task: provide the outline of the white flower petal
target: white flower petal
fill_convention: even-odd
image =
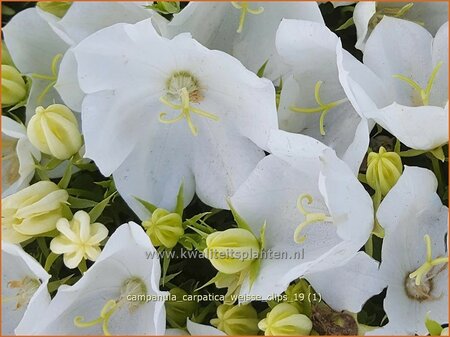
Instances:
[[[52,30],[49,25],[37,12],[36,8],[31,8],[22,11],[14,16],[7,25],[3,29],[5,40],[8,50],[15,64],[21,72],[25,74],[36,73],[49,75],[53,58],[59,53],[64,53],[68,46],[65,42],[58,38]]]
[[[293,76],[288,77],[282,88],[279,110],[280,127],[285,130],[305,134],[315,138],[334,149],[340,158],[346,157],[350,166],[357,172],[367,149],[368,143],[368,130],[366,140],[361,141],[364,129],[360,128],[357,137],[355,133],[362,122],[359,114],[355,111],[350,103],[342,100],[346,100],[346,94],[342,87],[340,82],[337,62],[339,53],[342,48],[338,39],[325,25],[313,22],[297,20],[283,20],[277,33],[277,45],[279,52],[286,62],[292,66]],[[328,111],[323,123],[325,135],[321,134],[320,124],[321,112],[315,113],[307,113],[292,111],[296,108],[314,108],[319,106],[315,96],[316,84],[323,82],[319,89],[320,100],[326,104],[333,102],[341,101],[341,103]],[[357,148],[357,152],[352,151]]]
[[[404,18],[409,21],[418,22],[424,26],[433,36],[434,36],[444,22],[448,21],[448,3],[444,2],[437,2],[414,2],[414,6],[407,12],[405,14]],[[398,3],[398,7],[402,7],[406,4],[405,3]],[[381,6],[389,6],[389,4],[381,2]]]
[[[345,310],[353,312],[360,312],[365,302],[371,297],[381,292],[386,285],[385,281],[382,279],[378,269],[379,263],[375,260],[363,252],[358,252],[354,257],[341,267],[306,275],[305,277],[311,284],[316,292],[320,293],[324,301],[332,308],[337,311]]]
[[[86,143],[86,156],[94,160],[104,175],[114,174],[119,192],[141,217],[145,216],[141,207],[132,199],[135,195],[167,209],[172,207],[181,182],[185,180],[185,204],[189,203],[193,195],[193,177],[204,180],[204,170],[210,167],[198,165],[203,158],[214,157],[209,152],[228,147],[221,144],[208,149],[203,137],[208,137],[205,123],[223,128],[224,133],[236,135],[235,148],[246,149],[249,160],[254,165],[261,156],[261,152],[256,146],[266,150],[270,130],[277,128],[274,85],[268,80],[259,78],[244,68],[240,62],[223,52],[208,50],[186,34],[177,35],[172,41],[159,37],[155,31],[150,20],[145,20],[133,25],[119,24],[100,31],[83,40],[74,50],[77,59],[81,87],[88,94],[83,103],[83,131]],[[203,96],[199,102],[191,102],[193,107],[205,110],[218,117],[219,121],[208,121],[193,111],[191,120],[201,135],[196,138],[191,134],[185,118],[175,123],[162,123],[158,120],[162,112],[174,117],[177,112],[160,102],[160,98],[167,94],[167,80],[177,71],[187,71],[197,78]],[[223,197],[235,190],[237,184],[245,178],[243,172],[230,172],[237,175],[220,187],[227,190],[214,190],[219,185],[209,186],[206,193],[201,186],[208,185],[202,181],[196,182],[200,192],[209,204],[225,206]],[[123,49],[116,47],[117,38],[123,41]],[[247,163],[244,174],[249,174],[250,169]]]
[[[201,132],[195,141],[192,164],[192,168],[195,173],[196,193],[203,202],[213,207],[220,208],[228,208],[226,199],[235,193],[238,188],[250,174],[260,160],[265,156],[263,151],[248,139],[237,133],[234,128],[224,128],[223,125],[218,125],[213,121],[202,121],[201,126]]]
[[[139,139],[145,135],[152,132],[158,122],[157,118],[161,104],[155,102],[155,98],[151,96],[146,98],[146,88],[139,88],[131,87],[120,91],[104,91],[89,95],[83,100],[82,117],[82,131],[84,136],[86,148],[85,157],[94,160],[99,168],[103,175],[108,176],[118,168],[132,151]],[[153,116],[154,122],[150,121]],[[137,99],[144,96],[142,100]]]
[[[355,242],[361,246],[367,241],[373,228],[373,203],[369,195],[350,169],[345,163],[337,158],[335,153],[331,150],[327,149],[320,158],[321,160],[321,169],[319,179],[319,189],[324,198],[331,216],[333,217],[335,226],[337,226],[337,234],[346,240]]]
[[[157,93],[164,88],[165,81],[170,75],[174,61],[172,57],[167,57],[167,54],[172,54],[170,48],[166,40],[161,40],[152,25],[150,20],[146,20],[134,25],[120,23],[96,32],[85,39],[78,45],[73,48],[73,52],[78,63],[78,76],[81,89],[86,93],[93,93],[104,90],[113,90],[119,88],[133,89],[147,87],[148,96]],[[154,48],[156,40],[160,42],[158,48]],[[122,41],[118,46],[117,41]]]
[[[383,278],[387,280],[388,288],[384,304],[384,308],[390,321],[394,326],[402,328],[410,334],[425,334],[424,317],[430,309],[438,321],[443,322],[448,318],[446,295],[448,291],[446,283],[438,280],[443,277],[447,278],[448,270],[443,271],[441,275],[432,280],[434,286],[431,295],[440,299],[420,302],[409,298],[405,291],[405,279],[421,265],[425,262],[426,250],[424,239],[425,234],[430,235],[433,258],[447,254],[446,249],[445,234],[447,230],[447,207],[443,206],[436,192],[437,182],[432,172],[422,168],[406,166],[404,171],[397,183],[383,200],[377,212],[377,218],[385,230],[385,237],[383,242],[381,271]]]
[[[187,321],[187,329],[192,336],[224,336],[227,335],[223,332],[211,326],[202,324],[196,323],[192,321],[188,318]]]
[[[444,108],[433,106],[427,106],[411,107],[394,103],[384,108],[366,113],[366,115],[394,135],[404,144],[411,148],[421,150],[431,150],[448,142],[448,107]]]
[[[195,39],[210,49],[216,49],[224,51],[236,57],[251,71],[257,72],[265,62],[269,60],[265,70],[264,76],[273,80],[277,79],[285,72],[285,68],[276,52],[275,45],[275,35],[280,21],[284,18],[309,20],[324,23],[317,3],[282,3],[254,2],[249,4],[250,8],[264,8],[263,12],[257,15],[247,14],[242,33],[237,33],[241,11],[233,7],[231,3],[210,3],[190,2],[180,13],[175,15],[172,21],[162,26],[161,30],[164,36],[172,37],[182,32],[190,32]]]
[[[19,138],[26,137],[26,128],[23,124],[19,123],[11,118],[5,116],[1,116],[2,133],[3,133],[10,137],[15,138]]]
[[[287,67],[283,64],[282,59],[278,54],[275,45],[275,41],[277,29],[281,21],[285,19],[293,19],[313,21],[323,24],[323,19],[317,3],[313,2],[254,2],[249,5],[253,8],[263,7],[264,11],[258,15],[251,15],[247,19],[242,33],[237,35],[232,51],[232,55],[239,59],[248,69],[256,73],[267,60],[268,62],[264,72],[264,77],[274,80],[276,80],[287,71]],[[235,13],[239,13],[238,9],[234,9]]]
[[[366,1],[362,2],[358,2],[355,6],[353,14],[353,18],[357,33],[357,41],[355,47],[363,51],[364,51],[366,41],[368,37],[369,31],[369,23],[371,19],[376,12],[377,3],[372,1]]]
[[[195,184],[193,174],[188,164],[191,160],[192,154],[192,137],[186,123],[182,121],[171,125],[154,124],[142,135],[132,152],[113,174],[117,189],[121,195],[141,220],[145,220],[149,217],[149,213],[135,197],[143,199],[168,210],[174,210],[176,199],[181,183],[183,183],[185,207],[192,199],[195,192]]]
[[[435,67],[440,61],[442,64],[436,76],[435,81],[432,88],[430,96],[430,105],[443,106],[448,102],[448,78],[449,74],[448,67],[448,21],[441,26],[436,35],[433,41],[432,59],[433,67]],[[449,4],[444,4],[447,6]]]
[[[259,273],[251,289],[248,282],[244,283],[241,289],[241,294],[259,295],[266,299],[272,294],[278,294],[285,290],[291,281],[306,274],[335,267],[344,263],[357,252],[367,239],[372,228],[373,215],[369,196],[361,194],[362,187],[344,163],[335,157],[330,161],[327,154],[323,158],[327,163],[322,170],[319,159],[324,152],[332,151],[319,142],[307,136],[292,134],[280,131],[273,131],[269,146],[273,154],[263,159],[250,176],[231,199],[233,205],[239,214],[249,223],[257,236],[263,224],[267,223],[265,234],[266,250],[272,251],[276,254],[283,254],[284,258],[275,258],[268,255],[262,259]],[[329,214],[325,203],[331,205],[331,216],[336,216],[336,224],[325,222],[318,222],[304,228],[305,241],[298,245],[294,240],[294,232],[298,225],[305,219],[297,207],[297,198],[303,194],[310,194],[313,198],[312,205],[304,205],[308,211]],[[336,199],[342,199],[342,195],[349,195],[349,200],[344,199],[341,203],[346,201],[347,212],[343,216],[341,207]],[[319,175],[325,175],[325,191],[318,191]],[[329,188],[331,184],[336,184],[339,191]],[[274,281],[273,275],[278,275]],[[339,161],[338,165],[332,161]]]
[[[55,26],[65,33],[72,41],[73,45],[77,44],[90,35],[101,29],[120,22],[127,23],[135,23],[148,18],[152,15],[152,11],[144,7],[147,3],[125,2],[74,2],[64,16]]]
[[[405,82],[392,76],[394,75],[402,75],[411,78],[424,88],[432,71],[431,57],[432,43],[432,38],[431,34],[419,25],[405,20],[388,17],[385,16],[374,30],[367,41],[364,53],[364,63],[381,78],[388,91],[395,93],[396,101],[400,104],[414,106],[418,104],[415,101],[413,89]]]
[[[383,107],[391,103],[394,99],[392,93],[388,91],[381,79],[377,76],[365,65],[360,62],[353,56],[345,50],[341,48],[337,48],[337,63],[340,82],[348,98],[357,112],[363,117],[366,117],[366,113],[376,109],[379,107]]]
[[[143,229],[135,223],[121,225],[113,234],[98,259],[94,264],[74,286],[61,286],[49,306],[44,319],[40,321],[35,329],[30,333],[41,334],[67,334],[71,335],[88,334],[103,334],[101,323],[87,328],[79,328],[75,326],[73,321],[76,316],[83,316],[85,320],[92,320],[98,318],[102,308],[109,299],[118,299],[123,282],[132,277],[138,277],[145,282],[147,289],[147,294],[163,296],[166,294],[159,291],[160,266],[155,250]],[[128,304],[115,312],[110,319],[109,328],[112,333],[121,335],[134,334],[146,334],[163,335],[165,330],[165,318],[164,301],[150,301],[138,306],[136,310],[129,312]],[[147,319],[152,316],[155,319]],[[156,254],[150,256],[152,252]]]
[[[6,242],[2,242],[2,297],[4,301],[2,301],[2,335],[22,334],[22,331],[28,329],[38,322],[43,315],[50,302],[50,296],[47,290],[47,286],[50,276],[35,259],[26,253],[20,246],[11,244]],[[22,279],[26,277],[33,279],[38,279],[41,283],[39,287],[32,295],[28,304],[16,309],[16,300],[6,300],[17,294],[18,289],[12,289],[8,286],[8,282]]]
[[[54,87],[59,94],[65,105],[66,105],[72,110],[80,112],[84,95],[84,94],[79,85],[77,74],[77,63],[74,55],[71,48],[65,54],[61,61],[57,81]]]

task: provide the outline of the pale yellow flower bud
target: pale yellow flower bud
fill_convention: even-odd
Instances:
[[[59,219],[56,225],[57,229],[61,234],[53,239],[50,244],[51,251],[56,254],[63,254],[64,264],[71,269],[76,268],[83,259],[88,259],[94,262],[101,253],[100,244],[108,235],[108,230],[102,223],[95,223],[91,224],[89,214],[84,211],[79,211],[74,214],[73,218],[70,222],[64,218]]]
[[[217,318],[212,319],[210,323],[228,335],[256,335],[258,331],[258,323],[257,312],[250,304],[244,305],[232,305],[222,304],[217,309]]]
[[[8,65],[13,66],[14,64],[10,55],[10,54],[3,41],[1,46],[2,50],[1,59],[1,64],[4,65]]]
[[[266,336],[304,336],[309,335],[312,328],[312,322],[307,316],[300,314],[296,307],[287,303],[280,303],[273,308],[267,315],[266,318],[259,322],[258,327],[264,332]]]
[[[378,153],[374,152],[369,153],[367,161],[367,167],[366,176],[367,182],[372,189],[378,190],[383,196],[387,194],[391,188],[395,185],[402,173],[402,162],[400,156],[395,152],[387,152],[384,147],[381,146]]]
[[[2,200],[2,239],[8,242],[15,243],[20,243],[34,236],[55,230],[57,221],[62,217],[63,205],[67,203],[68,195],[67,191],[60,189],[55,183],[48,181],[40,181]]]
[[[53,156],[58,159],[63,160],[67,159],[79,151],[82,145],[82,140],[77,121],[71,110],[65,106],[60,104],[54,104],[49,106],[45,109],[42,107],[36,107],[36,114],[30,120],[27,129],[27,134],[30,141],[34,146],[42,152]]]
[[[62,18],[70,7],[72,3],[73,2],[61,1],[45,1],[41,2],[37,2],[36,6],[38,7],[44,11],[52,14],[60,18]]]
[[[1,74],[2,72],[1,87],[2,92],[1,94],[2,106],[12,106],[17,104],[25,99],[27,94],[27,89],[26,84],[23,78],[18,70],[14,66],[2,64],[1,67]]]
[[[219,271],[226,274],[233,274],[241,271],[249,267],[258,257],[260,250],[260,245],[256,237],[248,230],[240,228],[234,228],[223,231],[215,232],[207,236],[206,243],[207,247],[204,251],[204,255],[208,258],[215,268]]]
[[[445,328],[442,330],[440,335],[443,336],[449,336],[449,331],[447,326],[446,328]]]
[[[148,234],[154,246],[164,246],[168,248],[174,247],[177,243],[180,237],[184,234],[184,230],[182,224],[182,219],[180,215],[176,213],[171,213],[163,208],[157,208],[152,214],[151,218],[147,220],[142,223],[143,227],[146,228]]]

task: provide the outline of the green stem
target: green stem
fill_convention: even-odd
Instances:
[[[437,158],[432,155],[428,155],[429,159],[431,160],[432,166],[433,171],[437,179],[438,183],[438,192],[439,196],[442,196],[444,193],[444,186],[443,181],[442,174],[439,161]]]

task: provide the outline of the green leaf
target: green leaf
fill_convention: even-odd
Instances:
[[[113,196],[117,194],[117,192],[115,192],[97,204],[89,213],[90,218],[92,223],[96,221],[100,216],[108,205],[109,201],[113,198]]]
[[[429,314],[431,313],[429,311],[426,315],[425,321],[425,325],[431,336],[440,336],[443,329],[439,323],[431,319],[430,318]]]
[[[47,246],[46,242],[44,237],[38,237],[37,240],[38,245],[41,251],[44,255],[46,257],[48,256],[50,252],[48,247]]]
[[[47,288],[48,288],[49,293],[51,293],[55,291],[62,285],[67,283],[74,275],[75,274],[72,274],[62,279],[53,281],[49,283]]]
[[[141,203],[150,213],[152,213],[159,207],[157,207],[151,203],[142,199],[138,198],[139,197],[134,197],[137,201]]]
[[[44,267],[44,269],[48,272],[53,264],[60,255],[56,254],[52,252],[51,251],[47,257]]]
[[[175,209],[175,213],[179,214],[181,218],[183,216],[184,204],[184,190],[183,183],[181,183],[177,196],[177,200]]]
[[[62,189],[66,189],[68,186],[69,185],[72,174],[72,160],[69,160],[67,164],[67,166],[64,172],[63,176],[59,182],[58,181],[58,186]]]
[[[236,222],[239,228],[245,229],[253,233],[250,226],[248,224],[238,213],[234,208],[231,203],[231,199],[227,199],[227,202],[233,215],[234,219]]]
[[[170,255],[171,249],[161,249],[161,252],[163,252],[163,256],[162,273],[161,281],[163,286],[167,282],[166,277],[167,271],[169,267],[170,263]]]
[[[35,169],[37,176],[38,176],[40,181],[48,181],[50,180],[46,171],[42,170],[40,167],[36,166],[36,171]]]
[[[178,272],[173,274],[167,275],[165,276],[164,281],[166,283],[170,282],[173,279],[177,276],[183,272],[181,271]],[[162,278],[160,281],[160,285],[164,285],[163,280]]]
[[[66,192],[67,191],[69,195],[76,197],[81,197],[90,199],[94,199],[99,196],[95,193],[91,191],[86,190],[77,188],[66,188]]]
[[[261,260],[262,259],[257,259],[251,264],[249,274],[249,276],[250,290],[252,286],[257,278],[258,275],[260,270]]]
[[[179,12],[180,12],[180,2],[176,1],[157,1],[157,2],[151,5],[145,6],[145,8],[150,9],[152,9],[162,14],[175,14]]]
[[[203,212],[205,213],[200,213],[188,219],[183,223],[184,226],[188,226],[186,225],[189,224],[192,226],[196,226],[199,225],[198,222],[199,221],[204,217],[212,213],[210,212]],[[202,229],[204,229],[203,227]]]
[[[367,181],[366,175],[361,173],[358,174],[358,179],[361,183],[368,184]]]
[[[430,151],[433,156],[439,160],[443,162],[445,161],[445,155],[442,147],[441,146],[439,147],[434,149]]]
[[[82,275],[83,274],[87,271],[87,269],[86,260],[83,258],[78,266],[78,268]]]
[[[338,31],[346,29],[355,24],[354,23],[353,17],[350,17],[347,21],[336,29],[336,31]]]
[[[16,14],[15,10],[10,7],[6,5],[2,4],[2,14],[8,16],[12,16]]]
[[[55,158],[52,157],[49,161],[45,163],[43,168],[48,171],[52,170],[56,168],[63,163],[63,161],[59,159]]]
[[[269,60],[265,61],[263,65],[261,66],[257,72],[257,76],[261,78],[265,75],[264,74],[268,61]]]
[[[400,153],[401,149],[401,143],[397,138],[396,141],[394,148],[394,153],[395,151],[398,155]]]
[[[402,157],[413,157],[421,155],[427,152],[426,150],[422,150],[410,149],[408,150],[399,152],[398,154]]]
[[[262,227],[261,226],[260,235],[260,242],[261,250],[265,248],[265,235],[267,222],[265,220],[264,223]]]
[[[87,208],[94,207],[98,204],[97,202],[92,200],[74,197],[69,195],[68,202],[69,203],[71,208],[76,209],[83,209]]]

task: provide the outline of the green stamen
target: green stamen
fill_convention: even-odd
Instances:
[[[412,279],[415,278],[415,283],[418,287],[422,282],[423,278],[428,274],[433,267],[440,264],[444,264],[448,263],[448,257],[441,257],[434,259],[432,257],[431,238],[427,233],[424,237],[426,248],[426,261],[415,271],[408,276]]]
[[[76,316],[73,321],[75,326],[81,328],[86,328],[101,324],[102,324],[102,329],[105,336],[110,336],[111,334],[108,326],[110,319],[114,313],[124,305],[128,303],[129,310],[132,311],[136,309],[140,305],[144,303],[144,301],[136,302],[128,302],[127,295],[146,296],[147,292],[145,283],[140,279],[136,277],[132,277],[124,282],[121,288],[121,294],[118,300],[111,299],[107,301],[100,311],[99,317],[93,320],[85,322],[84,316]]]
[[[114,300],[109,300],[103,307],[98,318],[91,321],[85,322],[83,316],[76,316],[74,319],[74,325],[80,328],[86,328],[94,326],[101,323],[103,332],[105,336],[110,336],[111,334],[108,327],[109,321],[110,318],[113,314],[118,308],[117,302]]]
[[[400,18],[407,19],[403,17],[411,10],[411,8],[415,5],[412,2],[407,4],[400,8],[396,7],[387,7],[381,8],[376,10],[376,12],[372,17],[369,22],[369,28],[374,29],[377,24],[381,21],[384,16],[389,16],[397,18]],[[408,21],[410,21],[418,24],[423,26],[426,23],[418,21],[410,20]]]
[[[247,2],[231,2],[232,6],[236,8],[241,10],[241,12],[238,29],[237,28],[237,33],[241,33],[243,30],[244,25],[247,14],[248,13],[255,15],[258,15],[264,12],[264,7],[260,7],[257,9],[253,9],[249,8],[249,6]]]
[[[333,218],[323,213],[314,213],[306,211],[303,205],[304,200],[306,200],[309,206],[313,202],[313,197],[308,194],[303,194],[298,197],[297,203],[297,207],[300,212],[305,216],[305,221],[299,224],[294,233],[294,241],[299,244],[304,242],[306,239],[306,235],[300,235],[303,229],[309,225],[314,223],[321,222],[333,222]]]
[[[31,74],[31,77],[37,79],[45,80],[50,82],[39,95],[37,98],[37,104],[41,104],[43,100],[53,86],[56,84],[57,80],[58,71],[57,67],[59,63],[63,56],[63,54],[58,54],[52,59],[51,68],[51,74],[53,75],[47,75],[39,74],[35,73]]]
[[[405,82],[415,90],[420,96],[423,105],[429,105],[429,101],[432,88],[436,78],[437,74],[443,63],[441,60],[434,68],[427,82],[426,88],[422,88],[417,82],[410,78],[400,74],[396,74],[392,76]]]
[[[400,8],[398,8],[388,7],[384,8],[379,12],[381,12],[387,15],[390,15],[396,18],[400,18],[406,14],[414,5],[414,3],[409,3]]]
[[[198,136],[198,130],[192,121],[191,117],[191,113],[194,113],[198,115],[215,121],[219,121],[219,117],[213,114],[197,108],[191,106],[190,101],[189,93],[185,86],[180,91],[181,104],[175,104],[171,102],[165,97],[161,97],[160,100],[162,103],[175,110],[181,110],[180,114],[174,118],[170,119],[165,118],[167,114],[166,112],[161,112],[159,115],[159,122],[166,124],[171,124],[179,121],[184,118],[185,118],[191,131],[194,136]]]
[[[330,110],[338,106],[343,103],[347,102],[348,100],[347,98],[341,99],[333,102],[327,103],[323,102],[320,96],[320,89],[324,81],[318,81],[315,86],[315,90],[314,94],[316,102],[319,106],[312,108],[304,108],[293,106],[290,107],[290,110],[294,112],[305,113],[310,114],[317,113],[321,113],[319,121],[319,126],[321,135],[324,136],[326,133],[324,127],[324,121],[327,114]]]

